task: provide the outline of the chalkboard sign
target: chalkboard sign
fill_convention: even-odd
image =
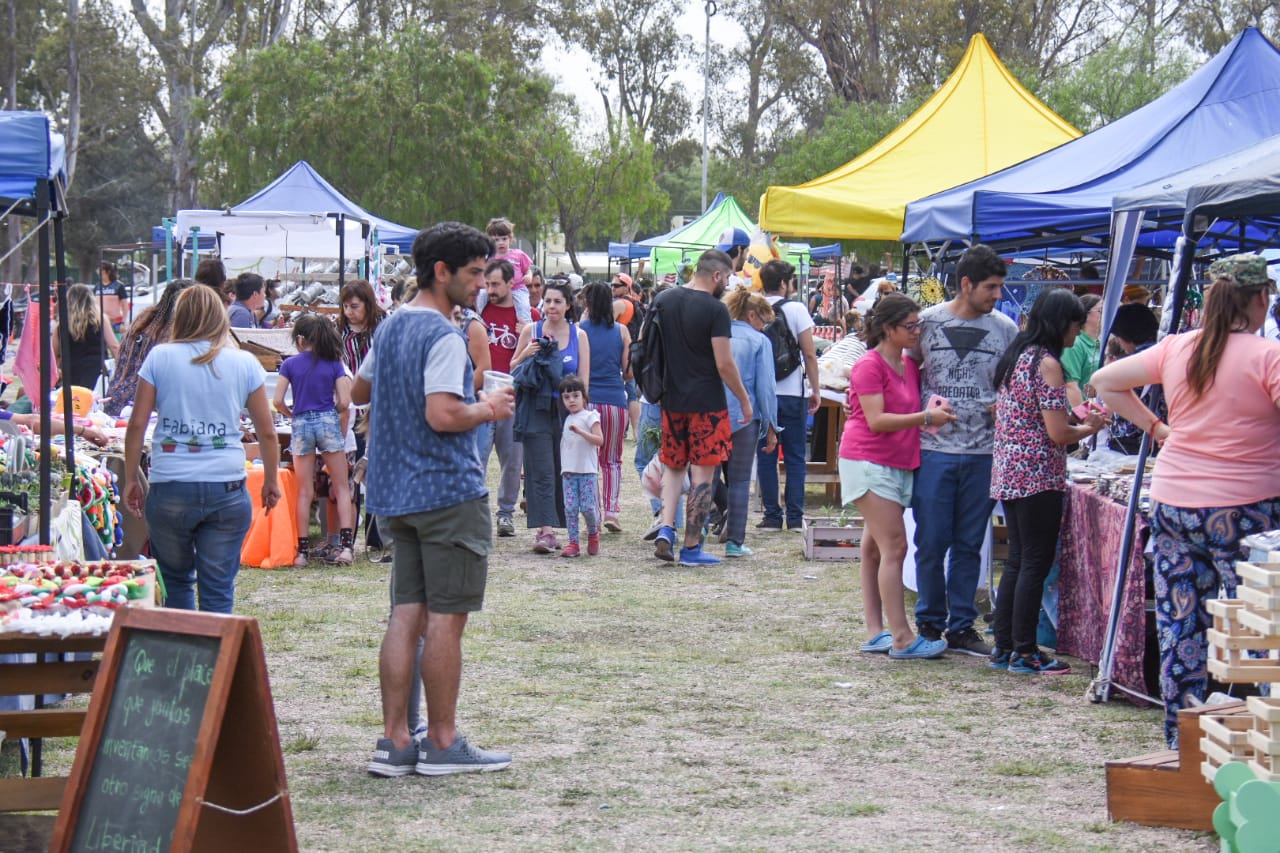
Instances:
[[[297,847],[260,634],[255,619],[169,610],[124,608],[115,615],[50,848],[55,851],[189,851],[245,849],[296,851]]]
[[[128,632],[99,747],[80,807],[81,812],[71,847],[78,850],[170,849],[221,642],[219,638],[146,631]]]

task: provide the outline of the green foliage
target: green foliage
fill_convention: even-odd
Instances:
[[[79,268],[82,279],[89,279],[102,244],[150,240],[150,225],[158,224],[165,208],[164,152],[147,130],[145,101],[155,90],[156,80],[141,64],[137,45],[118,36],[126,21],[112,6],[88,3],[81,9],[76,33],[80,71],[80,127],[75,143],[76,160],[67,197],[69,213],[65,228],[69,264]],[[67,61],[70,38],[66,17],[61,8],[49,8],[29,45],[31,52],[24,76],[27,101],[22,107],[48,110],[58,130],[66,132],[69,87]]]
[[[205,202],[217,205],[239,201],[299,159],[307,160],[341,190],[378,215],[413,226],[448,218],[479,224],[496,215],[506,215],[526,232],[547,221],[546,180],[534,163],[554,100],[551,81],[507,61],[489,61],[453,47],[424,27],[412,27],[398,33],[384,49],[372,50],[336,35],[327,42],[312,40],[276,45],[237,60],[227,72],[213,127],[203,149],[210,167]]]
[[[538,153],[537,166],[553,199],[560,229],[564,233],[566,251],[575,267],[582,272],[575,255],[587,240],[617,235],[631,223],[642,221],[666,209],[669,200],[655,184],[653,147],[637,127],[620,134],[603,135],[594,140],[561,132],[548,135]]]
[[[1131,34],[1124,39],[1100,48],[1044,86],[1039,96],[1058,114],[1084,132],[1099,128],[1152,101],[1185,79],[1194,69],[1196,64],[1189,52],[1175,47],[1159,53],[1151,49],[1140,36]]]

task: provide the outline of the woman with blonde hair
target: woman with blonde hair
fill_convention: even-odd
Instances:
[[[1274,284],[1268,277],[1266,260],[1259,255],[1245,254],[1222,259],[1209,268],[1214,280],[1205,297],[1201,329],[1169,336],[1145,350],[1112,363],[1094,373],[1091,381],[1109,409],[1163,445],[1153,471],[1151,521],[1155,552],[1154,579],[1166,740],[1172,748],[1178,745],[1177,711],[1206,696],[1206,628],[1211,624],[1205,602],[1222,591],[1233,598],[1238,584],[1235,568],[1242,539],[1250,533],[1280,528],[1280,484],[1276,467],[1280,454],[1280,344],[1257,335],[1264,322]],[[1143,403],[1134,390],[1161,383],[1168,412],[1167,423]]]
[[[259,441],[264,470],[261,498],[268,512],[282,495],[277,480],[279,448],[264,384],[265,374],[255,357],[229,345],[229,319],[216,290],[193,286],[181,292],[175,308],[171,341],[155,347],[143,363],[126,436],[124,503],[135,516],[147,518],[152,555],[157,561],[167,592],[166,607],[195,610],[198,586],[200,611],[231,613],[242,544],[252,518],[252,505],[245,488],[245,457],[240,438],[240,410],[247,408]],[[149,492],[143,490],[140,465],[146,430],[153,410],[158,416],[152,442]]]
[[[113,375],[103,402],[103,410],[114,416],[118,416],[124,408],[132,402],[138,381],[138,371],[146,357],[155,346],[168,340],[171,330],[177,298],[183,290],[196,284],[192,279],[176,279],[168,282],[156,304],[139,313],[127,329],[120,346]]]
[[[723,297],[732,319],[730,341],[734,359],[744,386],[751,397],[754,419],[732,433],[730,457],[725,467],[727,486],[726,520],[720,539],[726,543],[725,557],[744,557],[752,554],[745,541],[751,475],[762,427],[766,432],[765,451],[772,452],[777,442],[777,398],[772,346],[762,331],[774,318],[774,309],[763,295],[739,288]],[[742,424],[741,406],[734,394],[728,392],[727,396],[731,424]]]
[[[63,352],[60,328],[53,329],[53,349],[56,362],[63,375],[63,383],[93,389],[104,372],[105,354],[108,350],[113,357],[119,352],[119,343],[108,323],[104,322],[101,309],[91,287],[83,284],[73,284],[66,292],[67,327],[70,339],[68,349]]]

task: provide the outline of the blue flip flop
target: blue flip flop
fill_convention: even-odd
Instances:
[[[892,648],[892,634],[886,630],[882,630],[868,641],[861,644],[859,650],[863,653],[872,653],[881,654],[888,653]]]
[[[889,657],[897,660],[928,659],[941,657],[946,650],[947,644],[945,639],[931,640],[918,636],[906,649],[900,650],[889,649],[888,653]]]

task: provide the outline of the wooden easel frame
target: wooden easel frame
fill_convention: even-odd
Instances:
[[[130,632],[159,632],[218,638],[220,646],[170,847],[174,853],[196,851],[263,850],[297,851],[297,846],[274,708],[269,686],[261,637],[256,619],[181,611],[123,608],[114,619],[49,850],[69,852],[80,817],[87,785],[100,744]]]

